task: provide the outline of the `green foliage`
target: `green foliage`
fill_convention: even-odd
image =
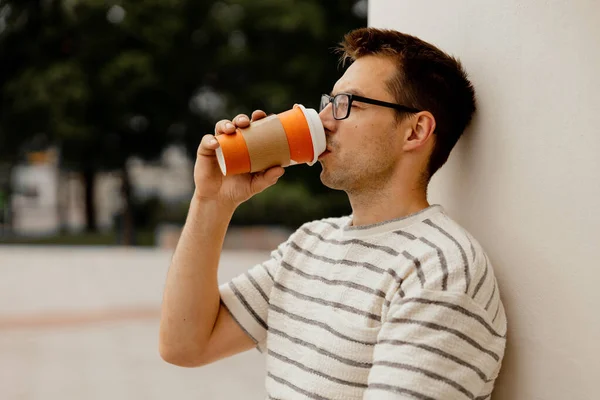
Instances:
[[[84,73],[76,63],[65,61],[55,63],[44,69],[33,67],[26,69],[6,85],[5,95],[12,99],[12,113],[10,117],[14,133],[18,129],[20,133],[27,133],[31,135],[38,131],[48,130],[63,138],[82,137],[86,132],[87,127],[83,119],[84,115],[84,110],[82,106],[88,99],[90,94],[85,82]]]
[[[316,109],[321,93],[329,91],[340,74],[337,57],[332,51],[348,30],[366,25],[366,19],[351,12],[356,0],[156,0],[107,2],[103,0],[1,0],[0,18],[4,18],[5,28],[0,34],[0,159],[11,159],[36,138],[37,143],[59,144],[65,168],[94,171],[122,169],[131,155],[154,160],[170,142],[183,142],[192,158],[203,135],[212,132],[216,121],[260,109],[274,114],[289,109],[297,102]],[[321,184],[315,167],[300,166],[289,169],[273,194],[266,194],[245,207],[257,209],[266,220],[275,222],[273,215],[288,215],[279,219],[292,226],[337,203],[334,212],[344,210],[345,195],[327,189]],[[240,210],[237,220],[253,223],[257,220]],[[283,205],[289,201],[295,207]]]

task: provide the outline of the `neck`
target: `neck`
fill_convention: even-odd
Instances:
[[[414,186],[412,187],[392,187],[364,190],[357,192],[348,193],[353,212],[353,218],[352,225],[357,226],[374,224],[390,220],[404,217],[429,207],[427,199],[426,188]]]

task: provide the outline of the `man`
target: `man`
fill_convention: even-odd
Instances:
[[[429,179],[442,166],[475,111],[474,92],[459,62],[417,38],[394,31],[364,28],[349,33],[342,44],[343,60],[352,62],[329,95],[323,95],[320,115],[327,134],[327,150],[320,158],[323,184],[347,192],[353,211],[351,216],[306,223],[273,253],[270,259],[218,288],[217,266],[226,228],[237,205],[276,182],[284,171],[280,166],[252,175],[222,177],[213,151],[218,145],[212,136],[206,135],[200,144],[194,173],[196,188],[185,227],[175,252],[166,283],[160,331],[160,353],[167,362],[183,366],[201,366],[257,346],[267,357],[266,388],[270,399],[489,399],[505,349],[506,319],[493,271],[483,248],[438,205],[429,206],[426,195]],[[242,114],[231,121],[217,122],[215,134],[229,134],[251,122]],[[253,112],[252,121],[265,117],[262,111]]]

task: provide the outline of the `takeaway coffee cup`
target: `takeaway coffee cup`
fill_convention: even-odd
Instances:
[[[295,105],[292,109],[276,115],[272,115],[254,122],[247,128],[242,129],[238,128],[234,134],[223,134],[215,136],[220,145],[216,150],[217,159],[222,172],[225,176],[251,172],[258,172],[274,166],[286,166],[305,163],[313,165],[321,154],[326,150],[326,140],[323,126],[316,110],[306,108],[301,105]]]

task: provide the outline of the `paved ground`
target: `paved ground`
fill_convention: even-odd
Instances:
[[[157,352],[158,314],[164,281],[171,255],[171,251],[134,249],[100,248],[0,247],[0,400],[137,399],[264,399],[264,359],[256,349],[196,370],[173,367],[161,360]],[[222,257],[219,280],[223,282],[265,258],[267,253],[247,252],[225,252]]]

